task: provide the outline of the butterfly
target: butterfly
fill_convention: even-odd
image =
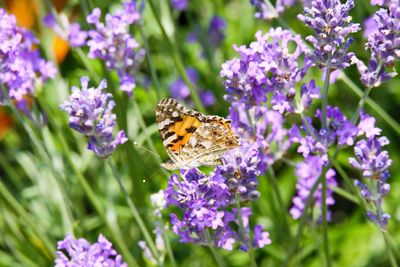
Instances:
[[[191,168],[204,165],[213,166],[222,164],[221,156],[228,150],[235,148],[239,146],[239,137],[231,130],[231,121],[218,116],[208,116],[201,113],[184,107],[172,98],[159,100],[156,110],[156,120],[161,137],[164,145],[170,158],[170,160],[160,165],[168,170],[172,170],[184,168]]]

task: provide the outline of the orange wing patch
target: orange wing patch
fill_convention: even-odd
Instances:
[[[168,130],[175,133],[176,135],[176,139],[172,141],[173,145],[170,149],[170,150],[174,152],[178,152],[182,150],[182,149],[189,141],[192,135],[202,124],[202,122],[197,118],[193,116],[188,115],[184,115],[182,118],[183,120],[175,123],[175,124]]]

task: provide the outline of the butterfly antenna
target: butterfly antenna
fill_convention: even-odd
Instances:
[[[142,182],[145,183],[148,181],[157,174],[161,172],[162,170],[160,167],[157,171],[153,172],[153,174],[147,178],[143,179]]]
[[[157,158],[161,160],[161,157],[157,154],[149,149],[139,144],[135,141],[134,140],[133,144],[138,147],[144,150],[152,155]]]

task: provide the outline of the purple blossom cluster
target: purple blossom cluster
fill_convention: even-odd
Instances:
[[[332,169],[328,169],[325,174],[323,172],[323,168],[326,164],[325,160],[320,156],[309,156],[302,162],[297,165],[296,170],[296,176],[298,177],[298,181],[296,185],[297,195],[292,199],[293,205],[290,211],[291,216],[295,219],[299,219],[305,210],[306,204],[312,188],[315,184],[320,176],[325,175],[328,188],[327,192],[327,196],[325,200],[327,206],[331,206],[335,204],[335,201],[333,197],[333,190],[329,187],[337,186],[337,183],[335,177],[336,172]],[[322,184],[320,184],[315,192],[313,196],[314,204],[319,208],[321,213],[322,207],[322,202],[324,201],[322,197]],[[331,216],[330,212],[328,210],[327,219],[330,220]]]
[[[173,8],[179,11],[183,11],[187,9],[188,5],[188,0],[171,0],[171,5],[172,3]]]
[[[89,47],[89,57],[94,59],[98,58],[103,61],[108,69],[112,70],[116,70],[120,79],[121,90],[131,95],[136,85],[135,78],[132,76],[144,58],[145,50],[141,48],[139,43],[133,38],[129,32],[129,26],[138,22],[141,17],[140,13],[136,10],[136,1],[132,0],[123,4],[123,9],[117,11],[113,14],[106,14],[104,23],[100,21],[101,12],[99,8],[95,8],[87,17],[87,22],[95,27],[88,32],[88,39],[87,44]]]
[[[174,81],[169,87],[172,97],[177,99],[182,100],[189,106],[193,106],[193,104],[190,95],[190,90],[183,80],[183,79],[179,77],[179,78]],[[214,94],[210,91],[204,90],[199,90],[200,98],[204,106],[210,106],[214,104],[215,102],[215,98]],[[195,69],[189,67],[186,71],[190,81],[193,84],[198,84],[198,75]]]
[[[27,110],[27,103],[26,96],[33,96],[36,88],[41,86],[48,78],[52,78],[56,75],[56,70],[52,64],[40,57],[39,50],[33,47],[39,44],[39,40],[35,38],[31,32],[23,28],[17,26],[15,16],[7,14],[4,9],[0,9],[0,84],[6,90],[1,90],[0,97],[0,103],[4,102],[4,98],[7,97],[15,101],[18,107],[22,110]],[[3,94],[6,92],[7,96]]]
[[[323,175],[323,167],[328,165],[328,158],[327,154],[330,147],[334,145],[345,146],[352,146],[359,131],[357,127],[350,122],[340,111],[337,107],[332,107],[328,106],[327,110],[328,128],[318,130],[313,127],[311,118],[306,117],[301,129],[295,125],[289,130],[290,140],[294,143],[298,143],[297,152],[303,155],[305,160],[297,165],[296,174],[298,181],[296,186],[297,194],[292,200],[293,206],[290,211],[292,217],[296,219],[300,217],[303,211],[311,189],[321,175]],[[326,203],[328,206],[334,204],[332,187],[337,185],[335,178],[335,173],[333,169],[328,169],[325,174],[328,188]],[[320,185],[313,195],[314,205],[322,208],[322,188]],[[319,110],[316,113],[316,117],[320,118],[321,114]],[[305,135],[301,134],[305,131]]]
[[[102,92],[107,87],[106,80],[103,80],[97,88],[88,88],[89,81],[88,77],[81,77],[81,90],[77,87],[72,87],[72,93],[69,98],[69,100],[60,106],[61,109],[69,114],[69,123],[70,127],[88,137],[89,137],[88,149],[96,153],[99,157],[104,158],[108,157],[113,153],[117,146],[124,143],[128,140],[123,130],[119,131],[116,137],[113,139],[113,130],[116,124],[116,115],[111,112],[115,105],[115,104],[110,93]]]
[[[104,236],[100,234],[96,243],[90,244],[85,238],[75,239],[71,234],[67,234],[64,240],[59,241],[58,244],[57,259],[56,257],[54,267],[93,267],[98,266],[121,267],[127,267],[127,264],[123,262],[121,257],[116,250],[114,250],[111,243]]]
[[[397,74],[393,68],[395,62],[400,59],[400,3],[396,0],[392,1],[376,1],[377,4],[387,4],[387,7],[379,9],[373,17],[374,23],[373,31],[369,35],[366,47],[370,52],[371,56],[367,67],[361,60],[356,60],[358,69],[361,74],[361,82],[368,87],[376,87],[389,80]]]
[[[389,140],[385,137],[380,135],[381,130],[375,126],[375,119],[369,115],[363,114],[360,122],[358,126],[360,136],[365,136],[365,138],[358,141],[354,148],[355,159],[354,157],[349,158],[349,163],[356,169],[361,170],[363,181],[356,179],[354,184],[359,188],[361,196],[367,200],[368,204],[372,204],[372,208],[367,211],[367,217],[381,229],[386,229],[390,215],[382,211],[382,198],[387,195],[390,189],[390,185],[386,182],[390,175],[388,170],[392,163],[392,162],[387,151],[383,150],[383,146],[389,144]]]
[[[313,63],[320,67],[326,67],[328,61],[332,69],[343,69],[350,66],[350,60],[354,57],[354,53],[348,52],[348,48],[353,41],[353,38],[347,37],[352,33],[354,33],[360,30],[360,25],[356,23],[352,23],[352,17],[348,15],[349,11],[354,7],[354,0],[348,0],[343,4],[338,0],[313,0],[311,8],[304,8],[304,15],[299,13],[298,18],[314,31],[315,35],[311,35],[305,38],[314,45],[314,50],[312,58]]]
[[[243,151],[239,148],[235,155],[228,156],[226,160],[232,159],[236,162],[229,162],[224,166],[217,168],[215,172],[207,176],[195,169],[181,170],[182,180],[175,174],[171,176],[165,194],[167,205],[178,207],[181,211],[181,216],[171,212],[171,222],[173,231],[180,236],[180,242],[189,242],[219,247],[231,251],[237,242],[243,250],[247,250],[251,247],[263,247],[271,243],[268,232],[264,232],[261,225],[256,225],[253,230],[253,236],[250,238],[250,232],[249,218],[251,214],[250,208],[245,207],[238,209],[234,204],[238,197],[253,198],[258,196],[258,192],[254,189],[257,183],[255,176],[258,172],[257,165],[260,161],[257,157],[257,150],[249,151]],[[244,231],[236,230],[243,227]],[[245,156],[246,152],[250,154]]]
[[[269,20],[278,17],[280,14],[284,12],[287,7],[293,6],[296,2],[296,0],[277,0],[274,7],[269,1],[267,2],[263,0],[250,0],[250,4],[254,6],[256,8],[257,12],[255,13],[255,17],[259,19],[265,20]]]
[[[289,31],[279,28],[272,29],[264,35],[260,32],[255,33],[257,41],[251,43],[248,47],[242,46],[233,48],[240,54],[240,58],[235,58],[223,64],[220,74],[225,80],[224,84],[227,91],[225,98],[228,102],[233,102],[237,101],[245,103],[247,107],[256,106],[267,101],[267,93],[272,94],[271,99],[272,109],[284,113],[288,113],[297,112],[297,104],[295,100],[296,92],[296,84],[302,80],[307,72],[312,63],[308,58],[309,50],[302,40],[301,35],[294,35]],[[303,84],[302,94],[305,94],[312,98],[315,96],[315,83]],[[304,60],[303,65],[298,64],[300,60]],[[295,46],[294,51],[291,51],[290,46]]]
[[[62,38],[68,42],[73,47],[79,47],[85,45],[87,37],[87,32],[82,30],[79,23],[70,23],[67,18],[64,14],[59,15],[60,20],[60,24],[58,23],[54,14],[50,13],[43,18],[43,22],[45,26],[50,28]]]

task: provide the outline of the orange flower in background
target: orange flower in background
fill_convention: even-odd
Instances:
[[[7,133],[13,128],[13,121],[10,115],[6,112],[4,108],[1,108],[0,111],[0,140],[2,140]]]
[[[64,60],[68,53],[69,49],[69,45],[67,41],[66,41],[62,38],[58,36],[55,36],[52,41],[52,46],[51,46],[53,53],[55,59],[58,64],[61,64]]]

